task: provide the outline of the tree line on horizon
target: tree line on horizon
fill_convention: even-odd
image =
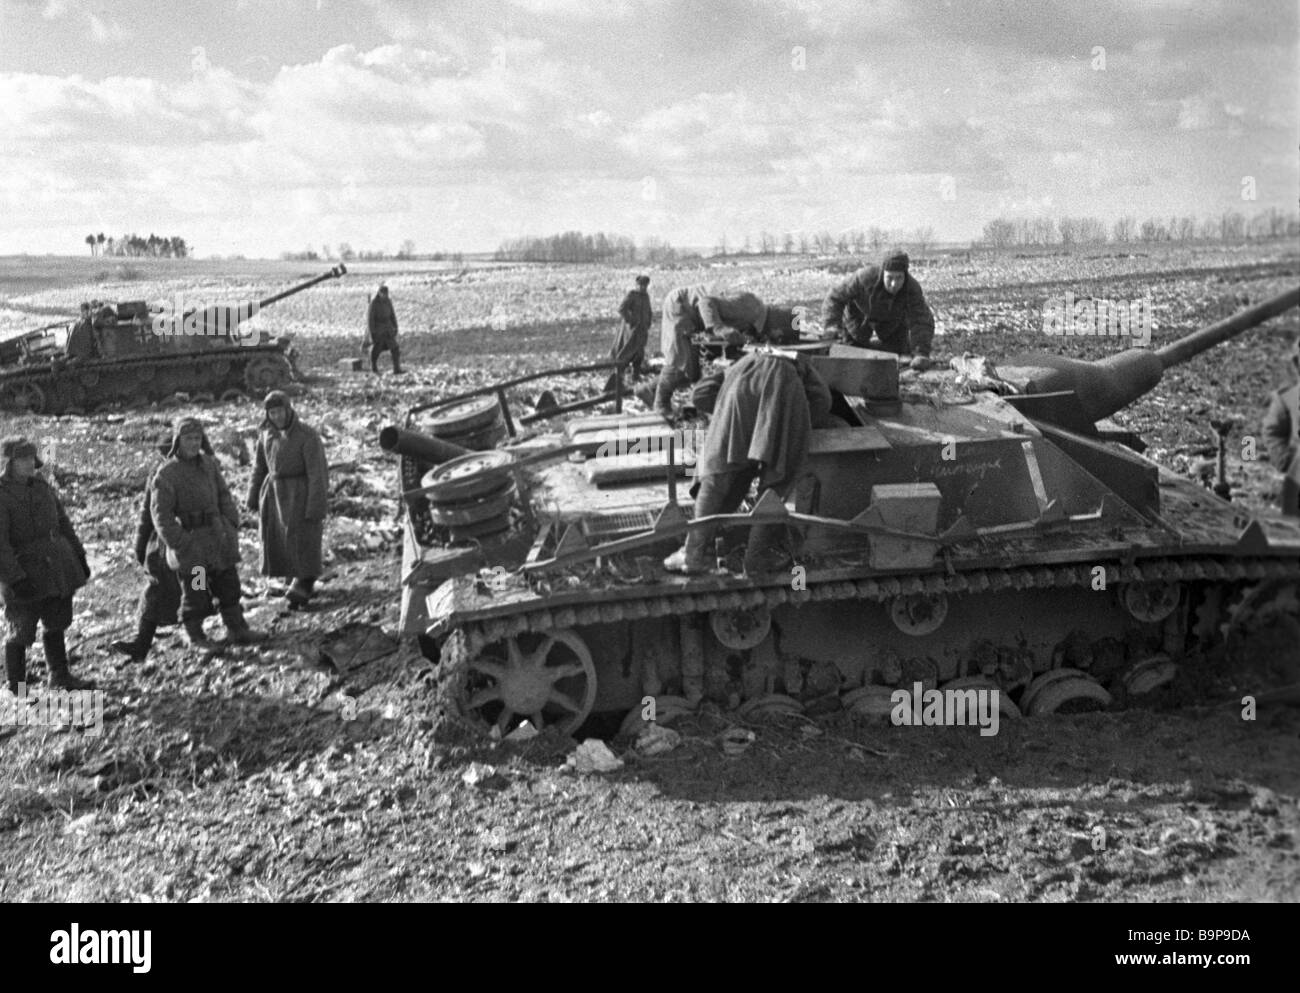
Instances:
[[[1140,221],[1134,216],[1122,216],[1109,225],[1094,217],[1077,217],[995,218],[984,226],[980,244],[993,248],[1142,243],[1208,241],[1229,242],[1300,235],[1300,220],[1274,207],[1248,218],[1239,211],[1225,211],[1218,215],[1192,216],[1150,217]]]
[[[83,240],[90,246],[92,257],[97,255],[127,257],[153,257],[184,258],[188,257],[192,249],[181,236],[158,236],[152,233],[145,237],[133,233],[115,238],[100,232],[87,234]]]

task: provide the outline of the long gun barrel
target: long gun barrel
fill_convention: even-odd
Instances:
[[[280,300],[309,288],[328,279],[338,278],[347,273],[345,264],[340,264],[321,275],[259,301],[258,308],[266,307]]]
[[[1065,406],[1055,406],[1054,410],[1069,410],[1094,423],[1119,411],[1155,387],[1166,369],[1183,362],[1259,324],[1300,304],[1300,288],[1295,288],[1153,351],[1134,348],[1092,362],[1044,353],[1018,357],[999,367],[1000,375],[1029,395],[1074,393],[1073,402]],[[1036,408],[1043,419],[1058,420],[1048,410],[1054,408],[1032,404],[1027,396],[1016,403],[1027,413]]]
[[[239,324],[257,314],[261,309],[327,280],[339,278],[347,273],[346,265],[341,264],[320,275],[265,298],[255,304],[223,305],[210,306],[200,311],[187,311],[181,319],[193,318],[198,333],[205,336],[224,337],[230,335]]]

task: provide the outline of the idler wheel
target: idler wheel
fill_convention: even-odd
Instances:
[[[709,614],[710,625],[719,642],[728,648],[735,650],[745,650],[755,647],[765,639],[771,627],[771,614],[768,606],[759,606],[745,609],[717,610]]]
[[[503,736],[525,718],[540,730],[553,726],[565,734],[573,734],[589,716],[596,697],[597,679],[593,658],[583,639],[573,630],[562,630],[543,633],[525,633],[487,645],[475,655],[468,656],[461,633],[452,633],[441,654],[451,665],[451,689],[460,714],[486,728],[495,727]]]
[[[919,593],[895,598],[889,606],[891,619],[897,628],[904,633],[918,637],[933,633],[943,624],[948,612],[948,603],[946,595],[942,593],[930,594]]]
[[[46,410],[46,395],[41,386],[32,382],[20,382],[3,387],[0,391],[0,407],[20,413],[41,414]]]
[[[1027,689],[1021,701],[1021,709],[1029,716],[1039,716],[1055,712],[1067,703],[1089,701],[1102,707],[1110,706],[1112,699],[1109,693],[1091,677],[1079,670],[1068,668],[1058,668],[1042,674],[1033,681]]]
[[[287,360],[281,355],[263,355],[253,358],[249,363],[244,374],[245,384],[251,394],[261,397],[268,392],[288,383],[291,377],[291,369]]]
[[[434,523],[446,527],[467,527],[508,513],[514,493],[514,486],[508,482],[506,488],[499,493],[473,502],[439,506],[431,504],[429,513]]]
[[[1181,598],[1181,587],[1176,583],[1146,582],[1125,584],[1120,593],[1121,602],[1127,612],[1138,621],[1153,623],[1165,620],[1177,607]]]

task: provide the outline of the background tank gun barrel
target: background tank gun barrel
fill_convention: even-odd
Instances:
[[[1300,287],[1286,292],[1155,350],[1134,347],[1093,362],[1046,353],[1019,356],[998,367],[1000,375],[1029,395],[1073,394],[1072,402],[1037,402],[1034,396],[1008,398],[1029,416],[1078,428],[1083,420],[1093,423],[1116,413],[1156,387],[1166,369],[1181,363],[1234,336],[1300,304]]]
[[[187,311],[182,315],[172,315],[173,320],[192,318],[200,335],[221,337],[231,335],[239,324],[260,312],[264,308],[327,280],[342,277],[347,271],[346,266],[341,264],[320,275],[265,298],[255,304],[243,303],[236,305],[217,305],[198,310]]]
[[[334,278],[338,278],[347,273],[345,264],[339,264],[325,273],[259,301],[258,308],[266,307],[287,297],[300,292],[326,280]]]

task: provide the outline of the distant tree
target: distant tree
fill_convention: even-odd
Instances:
[[[1244,237],[1245,227],[1245,217],[1237,211],[1223,213],[1219,220],[1220,237],[1225,241],[1234,240],[1240,240]]]
[[[867,238],[873,251],[878,253],[882,248],[886,240],[886,233],[878,226],[872,225],[867,232]]]
[[[798,240],[798,250],[801,255],[806,255],[810,252],[810,247],[808,235],[804,232],[800,232]]]
[[[917,229],[913,234],[912,240],[918,253],[924,254],[934,245],[936,236],[933,227],[925,226]]]
[[[92,258],[96,253],[96,242],[94,234],[87,234],[84,240],[90,247]]]
[[[398,254],[398,258],[408,260],[414,258],[416,250],[416,246],[414,241],[410,239],[406,239],[402,243]]]
[[[766,230],[762,230],[759,236],[759,250],[762,255],[771,255],[775,253],[777,244],[775,236]]]
[[[355,259],[355,252],[351,245],[346,242],[341,242],[338,247],[338,255],[340,259],[345,262]]]
[[[983,243],[993,248],[1006,248],[1015,244],[1016,231],[1015,226],[1012,222],[1004,218],[995,218],[985,224],[982,236]]]
[[[794,235],[788,231],[783,237],[782,246],[783,253],[788,255],[794,253],[796,246]]]
[[[1112,231],[1113,240],[1120,243],[1126,243],[1131,241],[1133,237],[1136,223],[1134,218],[1126,215],[1116,219],[1113,224]]]
[[[864,253],[867,243],[867,236],[866,232],[859,228],[855,228],[849,234],[849,238],[851,250],[856,254],[860,254]]]

